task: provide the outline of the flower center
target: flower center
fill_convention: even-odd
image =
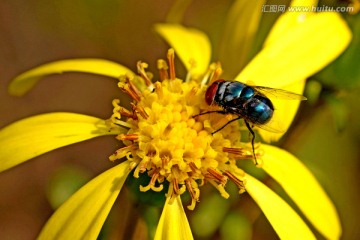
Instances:
[[[150,80],[151,76],[145,72],[146,64],[138,63],[139,76],[132,77],[124,76],[118,86],[135,101],[131,104],[132,110],[127,110],[119,105],[119,100],[113,100],[114,110],[111,120],[114,125],[120,125],[129,129],[126,134],[121,134],[116,137],[126,145],[110,156],[110,161],[125,157],[133,163],[134,177],[138,178],[140,174],[148,174],[151,179],[147,186],[140,186],[140,191],[162,191],[164,181],[169,181],[167,196],[173,198],[187,191],[191,194],[192,202],[188,208],[193,210],[200,195],[199,186],[209,183],[219,190],[222,196],[226,198],[230,195],[223,189],[228,179],[232,180],[239,188],[240,192],[244,192],[244,181],[235,176],[244,176],[243,171],[236,166],[237,159],[252,158],[251,152],[245,149],[240,141],[240,129],[236,122],[232,123],[216,134],[211,134],[217,129],[230,120],[232,116],[217,114],[202,115],[194,118],[193,116],[210,109],[204,98],[206,88],[197,81],[193,80],[185,82],[175,77],[175,71],[173,61],[174,57],[172,49],[168,55],[170,69],[167,72],[167,65],[165,61],[159,59],[158,66],[160,73],[160,80],[152,84]],[[121,121],[124,116],[127,121]]]

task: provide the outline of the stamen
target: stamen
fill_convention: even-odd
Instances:
[[[211,184],[220,192],[221,196],[225,198],[226,199],[230,198],[229,197],[229,193],[227,193],[222,184],[218,184],[212,180],[208,180],[209,183]]]
[[[110,156],[109,155],[109,160],[112,161],[116,161],[114,160],[120,159],[126,156],[128,152],[132,152],[130,151],[136,148],[135,147],[132,143],[131,145],[121,148],[115,151],[115,153]]]
[[[222,127],[226,124],[233,119],[233,116],[229,114],[226,115],[219,120],[214,124],[212,126],[213,129],[216,130],[220,129]]]
[[[242,155],[243,153],[243,152],[242,148],[233,148],[223,147],[223,152],[227,152],[235,155]]]
[[[227,176],[230,180],[236,184],[239,189],[239,194],[243,193],[244,191],[245,193],[245,188],[244,181],[243,181],[239,179],[229,171],[227,169],[223,174]]]
[[[139,137],[138,134],[121,134],[117,136],[116,139],[123,141],[127,140],[131,141],[135,141],[138,140]]]
[[[165,194],[166,198],[170,198],[171,199],[173,197],[174,193],[174,185],[173,181],[170,181],[169,183],[168,192]]]
[[[177,193],[179,190],[177,178],[174,178],[172,182],[173,182],[173,188],[175,193]]]
[[[177,178],[174,178],[172,182],[173,182],[173,189],[176,195],[180,195],[184,193],[186,190],[186,188],[183,184],[179,189],[179,186]]]
[[[129,85],[129,86],[134,93],[140,98],[141,98],[142,94],[141,92],[136,86],[130,79],[131,78],[127,78],[127,82]]]
[[[190,195],[191,195],[192,201],[191,205],[190,205],[186,207],[190,210],[194,210],[197,201],[198,202],[199,202],[199,198],[200,192],[197,186],[193,188],[192,183],[195,185],[197,185],[195,181],[190,181],[188,178],[185,182],[187,189],[188,190]]]
[[[201,86],[203,86],[207,84],[209,85],[214,81],[218,79],[222,72],[221,66],[220,63],[212,63],[210,65],[201,82]]]
[[[158,96],[160,99],[163,98],[163,92],[162,87],[160,82],[155,82],[155,90],[158,95]]]
[[[196,64],[197,64],[195,60],[192,57],[189,61],[190,66],[187,74],[185,80],[185,82],[189,82],[192,78],[193,76],[192,72],[194,71],[192,70],[196,68]]]
[[[222,69],[220,63],[217,63],[217,66],[211,77],[210,82],[209,80],[209,85],[213,83],[214,81],[218,80],[220,76],[222,73]]]
[[[141,173],[145,172],[149,163],[149,161],[142,161],[141,164],[138,165],[140,166],[139,169],[140,173]]]
[[[190,98],[194,96],[195,96],[199,89],[200,88],[195,87],[194,86],[188,94],[189,99]]]
[[[205,175],[211,179],[213,179],[219,182],[224,186],[225,186],[227,181],[227,177],[223,175],[219,172],[214,169],[210,168],[207,169],[207,170],[209,174]]]
[[[195,173],[198,171],[199,171],[194,162],[189,162],[188,164],[192,171]]]
[[[114,127],[114,125],[130,128],[131,128],[131,125],[128,123],[120,120],[121,118],[122,110],[121,112],[122,107],[119,105],[120,101],[119,99],[114,99],[112,102],[113,107],[114,107],[112,116],[111,117],[109,120],[107,120],[111,127]]]
[[[261,158],[264,154],[263,148],[262,150],[260,147],[261,143],[256,143],[254,147],[255,151],[255,155],[256,159],[254,157],[253,150],[252,152],[252,147],[249,147],[251,146],[245,148],[246,152],[245,151],[242,157],[236,157],[236,160],[251,159],[252,159],[257,167],[261,167],[262,166],[262,162]]]
[[[159,71],[160,79],[162,81],[163,81],[167,79],[169,79],[168,70],[168,66],[165,60],[161,59],[160,58],[157,62],[157,67]]]
[[[140,61],[138,61],[137,64],[137,68],[138,72],[142,78],[143,78],[145,82],[148,87],[152,86],[152,83],[150,79],[145,70],[148,66],[148,64]]]
[[[134,161],[130,163],[129,169],[130,171],[137,167],[138,163]]]
[[[162,163],[162,167],[165,168],[168,164],[170,160],[169,156],[163,156],[162,158],[161,156]]]
[[[120,104],[120,100],[118,99],[113,99],[112,104],[114,108],[113,109],[113,113],[112,117],[115,118],[120,119],[121,117],[121,113],[119,111],[121,108],[122,107],[118,104]]]
[[[140,185],[140,191],[145,192],[151,189],[154,191],[159,192],[163,190],[163,184],[161,184],[157,187],[156,188],[155,184],[159,176],[159,171],[157,170],[155,171],[153,171],[152,174],[150,182],[146,187],[142,187],[144,186]]]
[[[147,119],[149,116],[148,115],[142,107],[138,106],[133,103],[130,103],[134,112],[137,113],[138,113],[145,119]]]
[[[167,55],[170,71],[170,80],[175,80],[176,78],[175,69],[174,60],[175,56],[174,49],[170,48],[172,49],[169,49]]]
[[[141,101],[140,100],[140,96],[137,95],[132,88],[130,88],[129,84],[121,82],[119,82],[118,85],[120,89],[131,97],[131,98],[137,102]]]
[[[144,173],[147,169],[148,164],[149,162],[148,158],[143,158],[140,163],[139,162],[135,170],[133,175],[135,178],[139,178],[139,173]]]
[[[207,179],[200,179],[200,183],[197,185],[200,187],[205,185],[207,181],[205,180]]]
[[[134,119],[134,120],[138,118],[135,116],[134,116],[133,112],[131,112],[123,107],[120,107],[118,110],[119,113],[123,116]]]

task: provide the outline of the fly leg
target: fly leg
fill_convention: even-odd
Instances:
[[[248,122],[245,119],[244,121],[246,126],[250,132],[252,136],[252,140],[251,141],[253,154],[256,166],[257,165],[258,165],[254,148],[255,134]]]
[[[242,118],[243,117],[238,117],[236,118],[235,118],[229,121],[224,125],[212,133],[212,135],[226,127],[227,125],[233,122]]]
[[[193,116],[193,117],[197,117],[197,116],[213,113],[226,114],[230,113],[229,112],[221,110],[218,110],[214,111],[210,111],[201,113]],[[226,127],[227,125],[233,122],[242,118],[242,116],[241,118],[240,116],[236,118],[229,121],[224,125],[218,129],[216,131],[212,132],[212,135]]]
[[[228,112],[221,110],[216,110],[214,111],[209,111],[198,114],[193,116],[195,119],[195,117],[203,115],[212,113],[227,114]]]

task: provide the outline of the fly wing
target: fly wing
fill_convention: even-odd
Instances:
[[[273,97],[281,99],[294,100],[298,100],[302,101],[308,99],[302,95],[298,94],[288,91],[280,89],[273,88],[261,86],[252,86],[255,90],[263,94],[268,97]]]
[[[272,124],[265,124],[263,125],[254,125],[254,126],[265,130],[270,132],[277,133],[283,133],[286,131],[283,128],[283,127]]]
[[[284,133],[285,131],[284,127],[281,125],[281,121],[280,121],[273,116],[273,118],[268,123],[264,124],[259,124],[253,123],[253,126],[257,128],[260,128],[267,131],[275,133]]]

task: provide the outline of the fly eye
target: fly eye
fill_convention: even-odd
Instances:
[[[214,82],[207,90],[205,96],[206,103],[209,105],[211,105],[214,100],[216,92],[217,92],[218,87],[218,83],[216,82]]]

